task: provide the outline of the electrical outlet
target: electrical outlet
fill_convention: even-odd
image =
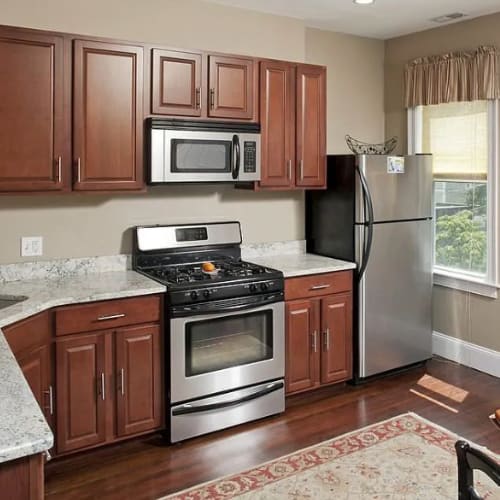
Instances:
[[[21,257],[43,256],[43,237],[39,236],[34,237],[21,237]]]

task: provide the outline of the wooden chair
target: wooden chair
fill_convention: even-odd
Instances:
[[[484,453],[470,446],[467,442],[459,440],[455,444],[455,448],[457,453],[458,471],[458,500],[482,500],[474,487],[474,470],[480,470],[490,477],[496,484],[500,486],[500,464],[495,461]]]

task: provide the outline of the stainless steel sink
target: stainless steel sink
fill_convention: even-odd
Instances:
[[[24,296],[0,296],[0,309],[5,309],[3,308],[9,307],[26,300],[28,298]]]

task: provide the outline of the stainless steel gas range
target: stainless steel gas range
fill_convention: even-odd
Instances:
[[[241,230],[238,222],[186,225],[144,226],[136,227],[133,269],[167,285],[166,304],[166,316],[167,376],[170,442],[174,442],[282,412],[285,406],[284,387],[284,280],[281,272],[241,260]]]

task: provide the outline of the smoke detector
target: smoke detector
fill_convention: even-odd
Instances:
[[[466,17],[466,14],[459,12],[454,12],[456,13],[452,13],[440,16],[430,19],[432,21],[440,24],[445,23]]]

